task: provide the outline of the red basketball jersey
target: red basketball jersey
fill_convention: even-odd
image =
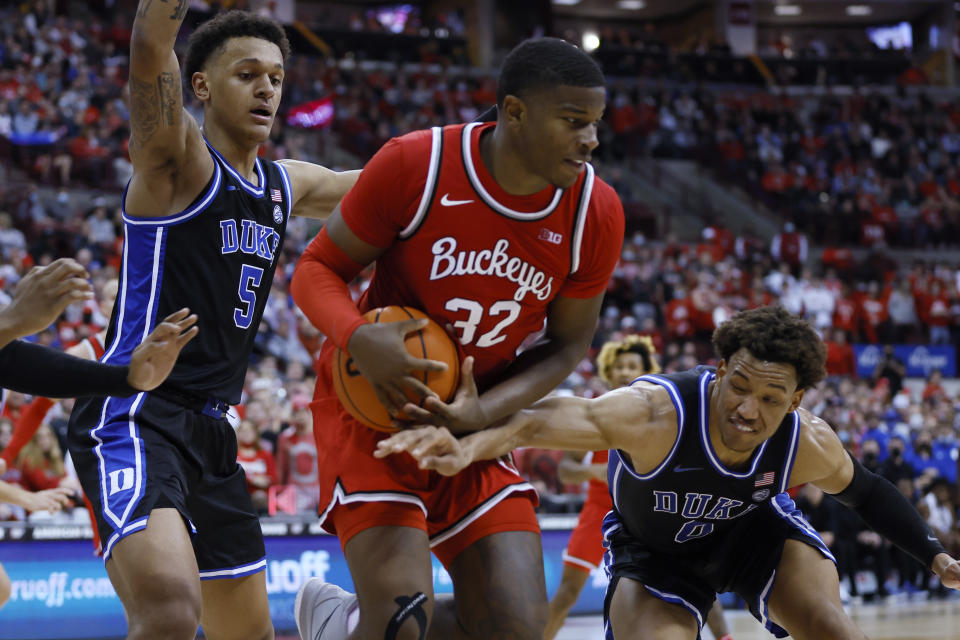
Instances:
[[[441,325],[453,327],[466,354],[474,356],[477,382],[483,388],[510,364],[525,339],[543,328],[549,303],[559,295],[587,299],[603,292],[618,258],[623,238],[623,210],[614,190],[596,177],[588,163],[574,185],[566,189],[551,187],[530,196],[512,196],[501,189],[486,170],[479,153],[479,136],[495,125],[474,123],[415,132],[389,142],[368,164],[358,182],[341,204],[343,219],[356,235],[372,245],[388,248],[378,260],[371,284],[358,303],[361,311],[388,305],[407,305],[421,309]]]
[[[606,464],[608,461],[609,450],[600,450],[596,451],[588,452],[583,460],[584,464]],[[588,483],[588,500],[591,495],[596,493],[607,494],[609,490],[606,482],[599,479],[590,479]]]

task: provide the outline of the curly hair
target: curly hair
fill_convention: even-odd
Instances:
[[[617,357],[626,353],[635,353],[640,355],[645,373],[657,373],[661,371],[660,366],[656,359],[656,350],[650,337],[648,336],[629,335],[621,341],[609,341],[602,346],[596,358],[599,377],[608,384],[612,384],[612,373]]]
[[[793,365],[796,371],[798,389],[806,389],[814,386],[825,377],[826,349],[817,333],[805,320],[792,314],[780,306],[768,306],[739,312],[718,327],[713,334],[712,341],[716,354],[725,361],[743,347],[755,357],[766,361]]]
[[[577,46],[558,38],[543,37],[525,40],[511,50],[505,59],[500,72],[497,93],[497,104],[502,107],[506,95],[514,95],[522,98],[525,93],[535,90],[563,85],[588,88],[605,86],[605,78],[597,62]]]
[[[184,75],[188,82],[195,72],[202,71],[207,62],[229,39],[237,37],[256,37],[278,45],[285,63],[290,54],[290,45],[283,27],[275,20],[245,11],[233,10],[218,14],[198,27],[190,36],[185,56]]]

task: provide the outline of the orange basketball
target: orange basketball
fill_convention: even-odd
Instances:
[[[412,307],[389,306],[368,311],[363,317],[374,323],[402,321],[414,318],[428,318],[429,324],[421,330],[408,334],[405,339],[405,345],[409,353],[418,358],[434,360],[446,363],[449,369],[442,372],[419,371],[414,373],[445,402],[452,398],[459,383],[460,360],[457,345],[444,329],[422,312]],[[391,432],[397,430],[391,426],[391,416],[379,401],[371,385],[357,370],[349,353],[338,348],[335,352],[333,364],[334,386],[339,399],[348,412],[361,423],[378,430]],[[422,405],[423,400],[407,390],[410,401]],[[401,413],[397,419],[405,419],[405,415]]]

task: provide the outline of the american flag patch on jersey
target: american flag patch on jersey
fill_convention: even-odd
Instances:
[[[772,484],[774,483],[775,475],[774,471],[769,471],[762,474],[756,476],[755,481],[755,487],[759,487]]]
[[[275,202],[282,202],[282,198],[280,189],[271,189],[270,192],[271,196],[271,200]]]

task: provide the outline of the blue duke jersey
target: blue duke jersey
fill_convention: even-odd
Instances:
[[[698,367],[689,371],[666,375],[645,375],[638,379],[662,386],[668,391],[677,413],[678,431],[677,440],[666,458],[658,467],[646,474],[637,474],[626,455],[611,450],[608,467],[608,480],[614,506],[604,523],[605,538],[621,529],[645,546],[658,552],[692,554],[705,552],[745,516],[768,502],[773,509],[783,510],[773,498],[788,488],[789,476],[795,457],[800,430],[799,415],[795,412],[788,414],[774,435],[757,449],[746,467],[737,471],[725,468],[714,451],[708,433],[708,385],[715,377],[714,369]],[[790,512],[782,512],[781,517],[792,518]]]
[[[239,401],[248,361],[271,285],[292,204],[289,176],[280,164],[256,159],[257,185],[247,181],[214,149],[208,146],[215,165],[211,180],[188,209],[176,214],[157,218],[135,217],[123,211],[125,238],[118,296],[110,323],[103,363],[126,364],[133,350],[163,317],[187,305],[198,317],[199,334],[187,344],[162,388],[200,398],[213,397],[234,405]]]

